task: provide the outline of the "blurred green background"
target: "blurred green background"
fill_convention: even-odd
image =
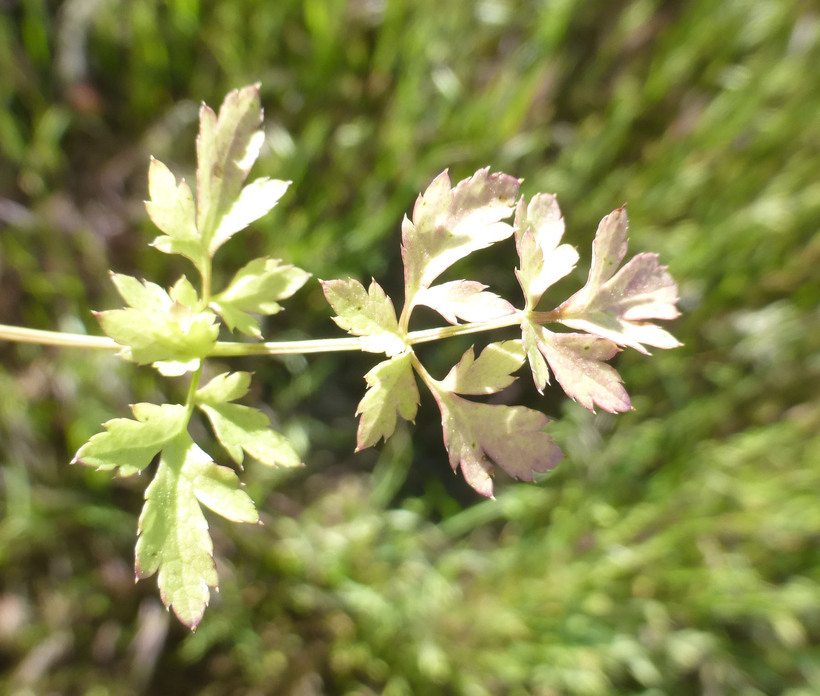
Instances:
[[[276,211],[219,252],[225,274],[256,254],[279,256],[322,277],[376,278],[400,299],[399,223],[419,192],[446,166],[455,181],[486,165],[524,178],[523,193],[556,192],[582,263],[553,301],[584,283],[595,224],[609,211],[628,201],[632,253],[657,250],[681,286],[683,316],[670,327],[685,347],[647,357],[628,350],[617,361],[637,411],[617,417],[589,414],[554,390],[541,399],[524,378],[516,398],[555,417],[552,432],[569,457],[542,484],[519,484],[498,477],[498,501],[481,501],[448,467],[435,405],[426,398],[415,427],[404,428],[382,449],[355,454],[355,412],[373,356],[333,355],[230,363],[256,372],[254,399],[300,447],[308,467],[285,476],[250,465],[243,475],[266,523],[252,530],[210,518],[222,586],[195,635],[166,615],[152,579],[134,586],[131,560],[145,480],[122,480],[67,465],[78,445],[136,400],[179,399],[184,386],[106,355],[25,345],[0,344],[0,692],[14,696],[172,694],[309,696],[315,694],[806,696],[820,693],[820,16],[812,0],[546,0],[307,0],[0,0],[0,322],[99,334],[90,310],[117,307],[108,268],[167,284],[192,268],[145,246],[154,237],[143,207],[149,154],[191,178],[198,102],[218,105],[229,89],[260,81],[268,138],[255,173],[294,181]],[[270,339],[338,336],[317,283],[311,281],[266,328]],[[517,301],[510,246],[461,265],[461,270]],[[469,344],[453,340],[427,350],[430,366],[441,375]]]

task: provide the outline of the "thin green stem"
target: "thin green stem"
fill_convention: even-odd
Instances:
[[[212,261],[210,257],[206,256],[200,272],[201,273],[202,289],[201,297],[203,306],[207,307],[210,303],[212,291]]]
[[[204,358],[200,363],[199,367],[192,374],[186,398],[186,412],[187,410],[186,426],[192,415],[195,407],[195,397],[200,383],[204,365]]]
[[[361,340],[356,337],[294,341],[278,341],[258,343],[218,342],[209,357],[227,357],[296,354],[313,354],[318,353],[362,350]],[[0,325],[0,340],[87,349],[117,350],[122,347],[109,338],[70,333],[38,330],[5,325]],[[521,322],[521,312],[516,313],[488,322],[479,322],[415,331],[407,334],[406,341],[409,345],[428,342],[460,335],[464,335],[493,330],[516,325]]]
[[[0,324],[0,340],[5,340],[13,342],[33,343],[43,345],[81,348],[86,349],[97,349],[114,350],[122,348],[110,338],[63,332],[47,331]]]
[[[489,331],[520,324],[522,315],[519,310],[513,314],[507,315],[498,319],[486,322],[476,322],[411,332],[407,335],[406,342],[411,345],[457,336]]]
[[[258,343],[218,342],[209,357],[230,357],[299,354],[312,354],[330,352],[355,351],[363,350],[360,339],[355,337],[348,338],[324,339],[317,339],[298,341],[278,341]]]
[[[439,384],[429,373],[412,350],[411,352],[411,362],[414,368],[430,391],[435,395],[440,393]]]
[[[558,320],[562,313],[557,309],[546,312],[530,312],[529,318],[536,323],[543,325],[545,324],[554,323]]]

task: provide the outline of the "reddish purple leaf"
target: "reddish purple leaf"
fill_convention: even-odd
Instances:
[[[443,389],[435,389],[433,393],[441,410],[444,441],[454,471],[460,466],[465,479],[476,491],[488,497],[493,497],[493,462],[517,479],[533,481],[535,473],[543,473],[555,466],[563,457],[563,453],[544,430],[550,420],[542,413],[519,406],[493,405],[472,402]]]
[[[612,413],[628,411],[632,408],[629,397],[616,370],[605,362],[615,356],[620,350],[613,342],[594,335],[571,333],[553,333],[538,325],[532,327],[538,349],[546,359],[554,375],[566,394],[593,412],[596,405]]]
[[[506,174],[489,174],[489,167],[478,171],[471,177],[460,182],[452,189],[448,172],[442,172],[416,201],[412,222],[405,216],[402,226],[402,253],[405,269],[406,304],[413,307],[418,290],[428,287],[444,270],[473,251],[484,248],[510,236],[513,230],[509,223],[500,222],[511,214],[519,186],[518,180]]]
[[[585,331],[611,340],[620,345],[630,346],[644,353],[649,353],[643,344],[663,348],[672,348],[681,345],[672,335],[658,326],[647,321],[653,319],[673,319],[680,314],[675,305],[678,299],[677,286],[665,267],[659,265],[656,254],[646,253],[637,255],[616,273],[616,269],[626,254],[628,222],[625,210],[620,208],[601,220],[593,246],[593,259],[586,285],[557,309],[558,321],[569,327]]]

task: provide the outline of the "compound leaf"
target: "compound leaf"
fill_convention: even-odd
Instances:
[[[478,492],[488,497],[493,495],[493,462],[517,479],[532,481],[535,473],[542,473],[552,468],[563,458],[563,454],[544,429],[550,420],[541,413],[521,406],[491,405],[473,402],[442,389],[434,389],[433,393],[441,410],[444,441],[454,471],[460,466],[466,481]]]
[[[457,280],[422,289],[416,295],[415,304],[427,306],[438,312],[451,324],[457,324],[459,319],[469,322],[484,322],[513,314],[516,310],[510,303],[493,293],[485,292],[487,286],[479,282],[466,280]]]
[[[415,304],[418,291],[429,286],[444,270],[473,251],[487,247],[512,235],[512,226],[501,221],[511,215],[520,182],[513,177],[500,173],[489,174],[489,167],[478,171],[471,177],[460,182],[452,189],[448,171],[442,172],[416,200],[411,221],[405,216],[402,226],[402,256],[404,261],[406,302],[410,308]]]
[[[679,315],[676,305],[678,294],[677,286],[665,267],[659,265],[657,254],[647,253],[637,255],[616,273],[616,269],[626,254],[628,222],[624,208],[615,211],[601,221],[593,245],[592,263],[586,285],[556,310],[557,320],[569,327],[589,332],[611,340],[620,345],[630,346],[644,353],[649,353],[643,344],[663,348],[673,348],[681,345],[670,333],[647,320],[654,319],[673,319]]]
[[[398,416],[409,421],[415,421],[419,400],[419,394],[413,371],[410,353],[405,353],[378,364],[365,375],[368,388],[357,409],[357,415],[360,415],[357,438],[357,451],[374,445],[382,438],[386,441],[394,432]]]
[[[362,349],[369,352],[384,353],[389,357],[404,351],[406,346],[400,333],[393,303],[378,283],[373,280],[367,291],[359,281],[350,278],[346,280],[320,281],[327,300],[337,314],[333,319],[338,326],[352,335],[361,337]]]
[[[270,315],[278,313],[282,308],[277,301],[288,298],[304,285],[310,274],[292,265],[282,264],[279,259],[257,258],[248,263],[238,271],[227,288],[212,299],[211,307],[220,314],[231,329],[236,329],[245,334],[260,338],[259,324],[253,314]]]
[[[171,608],[182,623],[194,629],[201,620],[210,598],[210,589],[217,586],[217,577],[208,525],[196,497],[194,479],[211,459],[190,438],[186,431],[178,434],[165,445],[156,474],[145,493],[145,504],[139,519],[135,569],[137,579],[144,579],[158,571],[158,584],[161,598],[166,607]]]
[[[105,431],[92,436],[78,451],[72,461],[102,470],[112,470],[118,467],[120,476],[128,476],[141,472],[152,460],[168,441],[175,437],[186,425],[186,410],[184,406],[171,404],[157,405],[149,403],[139,403],[131,406],[136,420],[121,418],[110,420],[103,424]]]
[[[474,395],[495,393],[507,387],[517,379],[512,374],[522,366],[525,358],[521,340],[508,340],[487,345],[476,360],[472,346],[466,351],[457,365],[453,367],[441,383],[446,390],[457,393]]]

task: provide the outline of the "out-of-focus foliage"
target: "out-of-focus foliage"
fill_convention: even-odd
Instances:
[[[449,165],[455,180],[485,165],[525,177],[522,192],[556,192],[568,221],[565,241],[586,249],[600,216],[627,201],[632,251],[655,250],[681,285],[683,315],[671,329],[684,347],[646,359],[625,353],[617,363],[637,411],[615,419],[548,397],[531,403],[559,417],[549,430],[568,456],[540,486],[496,480],[497,502],[476,502],[448,472],[436,420],[422,421],[376,454],[352,454],[366,356],[247,362],[265,388],[253,397],[302,449],[306,471],[282,476],[249,468],[249,492],[263,513],[265,527],[236,531],[210,517],[223,590],[192,637],[168,622],[151,587],[133,583],[129,553],[144,486],[66,465],[74,449],[129,403],[159,399],[152,375],[105,356],[3,345],[0,379],[0,691],[16,694],[416,694],[722,694],[807,696],[820,690],[820,402],[820,234],[820,13],[806,0],[516,2],[169,0],[164,2],[4,0],[0,10],[0,321],[41,328],[94,329],[88,309],[114,305],[104,269],[157,278],[179,275],[167,257],[141,248],[151,234],[142,203],[149,152],[181,172],[192,169],[197,102],[217,103],[231,88],[260,80],[268,134],[258,171],[295,182],[276,210],[243,245],[229,241],[222,252],[237,263],[269,253],[323,277],[392,278],[400,289],[399,222],[434,174]],[[266,322],[264,335],[285,338],[333,335],[320,287],[314,283],[296,306]],[[484,256],[468,272],[510,297],[517,291],[497,284],[511,273]],[[441,345],[441,366],[455,362],[465,345]]]

